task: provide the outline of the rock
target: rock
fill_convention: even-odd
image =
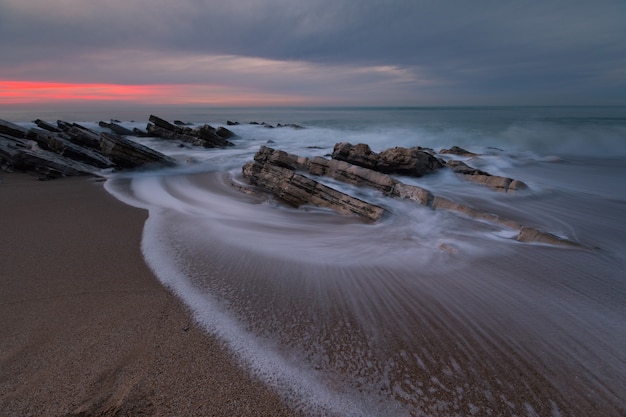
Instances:
[[[58,127],[66,134],[71,142],[84,147],[94,150],[100,150],[100,135],[76,123],[69,123],[59,120],[57,123]]]
[[[553,234],[530,227],[524,226],[521,229],[520,233],[515,239],[521,242],[535,242],[558,246],[569,246],[577,248],[583,248],[585,247],[576,242],[571,241],[567,239],[559,237]]]
[[[321,157],[315,157],[310,160],[308,170],[313,175],[327,176],[349,184],[360,186],[365,186],[376,189],[386,194],[391,194],[394,188],[399,182],[388,175],[342,161],[334,159],[328,160]]]
[[[26,135],[28,130],[27,129],[13,123],[0,119],[0,133],[5,134],[12,137],[19,138],[24,138]]]
[[[233,146],[235,145],[226,139],[237,135],[225,128],[216,129],[207,124],[194,129],[187,126],[176,126],[152,114],[149,119],[151,123],[147,124],[147,131],[150,136],[171,140],[176,140],[187,143],[208,148],[212,148]]]
[[[111,123],[107,123],[100,120],[99,125],[101,127],[107,128],[110,130],[114,133],[121,136],[133,136],[134,132],[112,121]]]
[[[457,146],[453,146],[452,148],[448,149],[444,149],[440,150],[439,154],[451,154],[461,156],[465,156],[469,157],[473,156],[477,156],[480,154],[473,153],[462,148]]]
[[[275,126],[278,128],[285,128],[283,127],[291,128],[296,130],[300,130],[305,128],[299,125],[290,123],[286,124],[283,124],[279,123]]]
[[[149,118],[149,122],[150,122],[159,127],[166,130],[174,132],[176,131],[176,126],[170,123],[165,120],[154,115],[150,115]]]
[[[454,160],[450,160],[445,164],[454,172],[465,179],[476,183],[483,184],[497,191],[508,192],[520,191],[528,188],[526,184],[522,181],[504,177],[492,175],[486,172],[469,166],[462,161]]]
[[[215,132],[216,135],[224,139],[229,139],[237,136],[237,135],[228,129],[223,127],[219,127]]]
[[[62,130],[51,124],[40,119],[37,119],[33,122],[40,128],[54,133],[58,133],[62,132]]]
[[[229,126],[232,126],[239,125],[239,122],[234,121],[236,122],[234,122],[229,120],[225,123]]]
[[[388,149],[380,153],[372,152],[369,146],[365,144],[361,144],[353,145],[349,143],[339,143],[335,145],[332,155],[332,158],[377,171],[388,174],[395,174],[419,177],[432,173],[444,166],[443,162],[421,148],[409,148],[397,147]]]
[[[209,125],[204,125],[196,130],[194,133],[201,139],[203,140],[202,146],[209,148],[218,147],[223,147],[234,146],[234,144],[230,142],[224,137],[220,136],[214,128]],[[223,127],[222,134],[227,135],[226,131],[232,133],[231,137],[236,136],[231,132]]]
[[[263,164],[255,161],[245,164],[242,170],[244,177],[249,179],[251,183],[270,192],[282,200],[296,207],[303,205],[310,204],[320,207],[330,208],[344,214],[354,214],[372,221],[380,220],[384,212],[383,208],[353,197],[324,185],[314,180],[297,173],[293,170],[268,163]]]
[[[76,161],[100,168],[110,168],[115,165],[112,161],[100,152],[79,146],[58,134],[40,129],[30,129],[27,135],[28,138],[34,140],[41,148]]]
[[[129,139],[120,136],[104,133],[102,132],[100,142],[101,151],[106,155],[120,168],[157,167],[170,167],[176,165],[175,161],[171,158],[163,154]]]
[[[457,174],[468,175],[482,175],[489,176],[490,174],[484,171],[469,166],[462,161],[456,160],[451,160],[446,162],[446,166],[450,169]]]
[[[4,171],[11,171],[15,169],[31,173],[41,179],[51,179],[65,176],[69,176],[97,174],[98,168],[91,166],[39,148],[35,142],[31,140],[10,137],[6,135],[0,135],[0,165]]]

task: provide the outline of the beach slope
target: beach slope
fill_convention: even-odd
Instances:
[[[6,416],[46,416],[97,415],[101,416],[150,415],[287,416],[297,414],[285,406],[278,396],[238,368],[221,344],[201,331],[179,300],[160,284],[145,264],[140,251],[141,230],[148,213],[122,204],[104,191],[101,183],[92,179],[78,178],[41,182],[22,174],[1,174],[0,182],[0,410]]]

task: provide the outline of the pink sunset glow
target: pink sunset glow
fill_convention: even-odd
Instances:
[[[57,82],[0,80],[0,104],[8,105],[15,104],[84,102],[103,101],[158,104],[189,104],[210,105],[214,104],[227,105],[257,105],[290,104],[294,105],[313,104],[304,97],[274,94],[260,93],[239,88],[219,85],[173,84],[129,85],[98,83],[65,83]]]

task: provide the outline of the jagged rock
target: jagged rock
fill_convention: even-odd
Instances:
[[[28,138],[34,140],[41,148],[76,161],[85,163],[92,166],[100,168],[110,168],[115,165],[112,161],[100,152],[79,146],[73,143],[59,135],[52,132],[39,129],[30,129],[27,135]]]
[[[187,126],[176,126],[154,115],[150,115],[149,121],[152,122],[147,125],[147,131],[150,136],[158,137],[171,140],[177,140],[199,146],[210,148],[234,146],[235,145],[226,139],[237,135],[225,128],[214,129],[211,125],[206,124],[195,129]]]
[[[232,126],[239,125],[239,122],[234,121],[236,122],[234,122],[229,120],[225,123],[229,126]]]
[[[216,129],[215,134],[220,137],[224,139],[229,139],[237,136],[235,133],[224,127],[220,127]]]
[[[477,156],[480,154],[473,153],[463,148],[456,146],[454,146],[449,149],[441,149],[439,153],[442,154],[451,154],[461,156],[471,157],[473,156]]]
[[[138,128],[133,128],[132,132],[133,134],[133,136],[141,137],[145,137],[150,136],[148,132],[140,129]]]
[[[101,127],[107,128],[110,130],[114,133],[121,136],[133,136],[134,132],[114,122],[108,123],[100,120],[99,125]]]
[[[298,130],[304,129],[305,128],[301,126],[296,124],[291,123],[285,124],[281,124],[279,123],[275,126],[278,128],[288,127],[293,129]]]
[[[24,138],[26,135],[28,130],[16,124],[0,119],[0,132],[9,136],[17,138]]]
[[[528,188],[526,184],[522,181],[504,177],[492,175],[486,172],[469,166],[462,161],[454,160],[446,162],[446,166],[453,170],[457,174],[467,180],[485,185],[497,191],[508,192],[520,191]]]
[[[168,130],[174,132],[176,132],[176,126],[163,119],[158,117],[154,115],[150,115],[149,118],[149,122],[150,122],[159,127],[163,129]]]
[[[51,124],[47,122],[40,119],[37,119],[33,122],[40,128],[54,133],[58,133],[62,132],[62,130]]]
[[[232,132],[224,128],[221,128],[217,130],[209,125],[204,125],[197,129],[195,132],[199,138],[203,139],[206,142],[202,145],[205,147],[223,147],[234,146],[234,144],[227,140],[226,136],[232,137],[236,136]],[[230,136],[228,136],[228,132],[230,132]],[[219,130],[220,134],[218,134]],[[219,135],[221,134],[225,136]]]
[[[118,135],[103,133],[99,134],[90,130],[85,127],[75,123],[71,124],[58,120],[57,124],[69,138],[71,142],[79,145],[102,153],[114,163],[116,168],[123,169],[131,169],[145,166],[160,167],[175,166],[174,160],[168,157],[163,154],[138,143]]]
[[[244,177],[249,179],[251,183],[270,192],[282,200],[296,207],[308,204],[330,208],[344,214],[355,214],[369,220],[376,221],[380,219],[384,212],[383,208],[366,202],[338,191],[309,178],[297,173],[293,170],[268,163],[264,164],[255,161],[245,164],[242,170]]]
[[[101,133],[100,145],[102,152],[106,155],[120,168],[136,168],[145,166],[156,167],[170,167],[176,165],[175,161],[171,158],[159,152],[126,138],[106,133]]]
[[[336,144],[332,154],[332,158],[343,161],[387,174],[395,174],[419,177],[434,172],[445,165],[440,160],[420,147],[410,148],[397,147],[388,149],[380,153],[372,152],[369,146],[365,144],[361,144],[353,145],[345,142]]]
[[[67,135],[70,141],[80,146],[95,150],[100,150],[100,135],[76,123],[69,123],[59,120],[57,123],[58,127]]]
[[[33,140],[16,138],[5,135],[0,135],[0,165],[4,171],[11,171],[15,169],[31,173],[41,179],[51,179],[66,176],[86,175],[97,174],[98,168],[65,157],[45,150],[39,149]]]

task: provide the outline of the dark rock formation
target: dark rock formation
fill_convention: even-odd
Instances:
[[[442,161],[423,149],[418,147],[412,148],[397,147],[388,149],[380,153],[372,152],[369,146],[365,144],[361,144],[353,145],[345,142],[336,144],[332,154],[332,158],[377,171],[388,174],[395,174],[419,177],[432,173],[444,166]]]
[[[100,120],[99,125],[101,127],[107,128],[110,130],[114,133],[121,136],[133,136],[134,132],[114,122],[113,121],[109,123]]]
[[[36,119],[34,122],[39,128],[55,133],[60,133],[62,130],[51,124],[47,122],[40,119]]]
[[[120,136],[102,133],[100,143],[101,150],[120,168],[125,169],[143,167],[170,167],[176,165],[175,161],[159,152],[126,138]]]
[[[11,137],[22,138],[26,137],[28,130],[20,126],[4,120],[0,120],[0,133],[5,134]]]
[[[187,126],[177,126],[169,122],[154,115],[150,115],[149,120],[150,122],[146,128],[148,135],[170,140],[174,140],[199,146],[210,148],[234,146],[235,145],[226,139],[237,137],[232,131],[222,127],[216,129],[207,124],[195,129]]]
[[[34,141],[28,139],[24,139],[13,137],[6,135],[0,135],[0,166],[3,170],[8,171],[18,170],[30,173],[41,179],[51,179],[66,176],[88,175],[97,173],[98,168],[73,160],[46,150],[40,149]]]
[[[39,129],[32,129],[28,132],[27,137],[35,141],[41,149],[47,150],[70,159],[90,165],[99,168],[111,168],[115,165],[110,159],[101,152],[76,145],[67,139],[61,134],[55,134],[52,132]]]
[[[0,166],[5,170],[20,170],[31,173],[42,179],[50,179],[64,176],[87,175],[96,175],[104,168],[121,169],[145,167],[163,167],[176,165],[172,159],[162,154],[130,140],[114,134],[96,133],[78,124],[57,121],[58,129],[41,120],[34,123],[47,129],[34,128],[28,129],[0,120],[0,158]]]

